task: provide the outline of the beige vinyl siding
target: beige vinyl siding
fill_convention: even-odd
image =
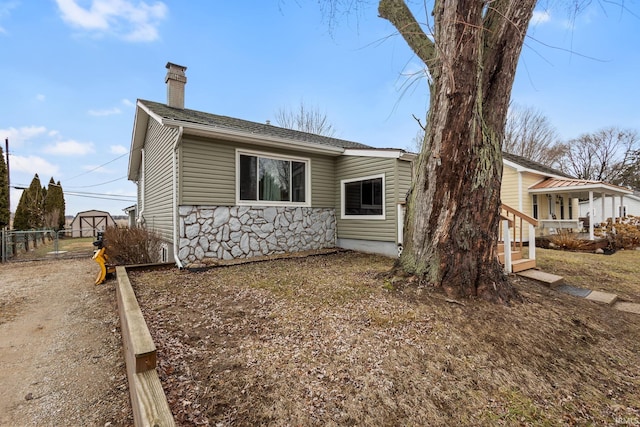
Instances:
[[[283,155],[304,159],[308,159],[311,171],[311,207],[333,207],[334,201],[334,193],[335,173],[334,158],[315,154],[303,153],[291,150],[274,149],[251,145],[218,140],[209,140],[185,136],[180,147],[180,205],[232,206],[236,204],[236,149],[242,149],[266,154]]]
[[[502,203],[522,212],[527,215],[533,216],[533,201],[532,196],[527,189],[532,186],[544,178],[540,175],[528,172],[518,172],[515,168],[505,165],[503,169],[503,175],[501,189],[501,199]],[[539,219],[547,217],[545,213],[549,211],[546,199],[543,195],[538,195],[538,207]],[[528,225],[525,225],[523,231],[523,240],[529,241],[529,230]]]
[[[519,187],[518,172],[513,168],[506,165],[503,168],[503,172],[501,188],[501,202],[512,208],[519,210]]]
[[[172,178],[173,171],[172,160],[172,148],[177,135],[177,130],[173,128],[166,128],[161,126],[154,120],[149,120],[144,158],[144,210],[143,215],[146,227],[160,233],[166,241],[172,241],[173,237],[172,225],[173,221],[173,204],[172,197],[173,193]]]
[[[502,203],[507,205],[528,215],[533,217],[533,209],[532,196],[527,189],[542,180],[544,176],[528,172],[519,173],[515,169],[504,165],[501,189],[501,199]],[[548,206],[545,199],[544,203],[545,211],[541,210],[541,204],[543,195],[538,194],[538,210],[540,214],[548,211]],[[522,199],[522,203],[520,203],[520,196]]]
[[[343,239],[351,239],[396,242],[397,221],[396,206],[397,201],[396,196],[397,192],[396,185],[397,159],[348,156],[338,157],[336,164],[336,173],[337,177],[335,189],[335,198],[337,229],[337,237]],[[341,192],[341,180],[361,178],[381,174],[385,174],[385,219],[381,220],[367,219],[342,219]]]

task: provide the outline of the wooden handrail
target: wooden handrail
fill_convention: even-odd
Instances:
[[[514,222],[511,218],[502,214],[500,214],[500,219],[508,221],[508,226],[511,227],[513,226]]]
[[[505,204],[501,204],[499,233],[498,242],[507,243],[504,247],[505,272],[510,273],[512,270],[512,266],[508,265],[511,258],[511,251],[522,251],[524,243],[523,240],[525,230],[528,226],[529,244],[529,259],[535,259],[535,231],[534,227],[538,226],[538,220],[527,215]],[[508,230],[504,229],[507,226]]]
[[[505,204],[501,204],[501,209],[506,211],[516,216],[521,218],[530,224],[537,227],[538,225],[538,220],[525,214],[525,213],[518,211]]]

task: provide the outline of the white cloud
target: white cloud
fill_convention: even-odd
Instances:
[[[41,176],[50,176],[59,175],[59,170],[58,166],[51,164],[44,159],[38,156],[20,156],[11,154],[10,156],[11,170],[13,176],[13,172],[24,172],[33,175],[37,173]]]
[[[535,26],[540,25],[548,22],[551,20],[551,16],[550,12],[546,10],[540,11],[535,11],[534,10],[533,15],[529,24]]]
[[[19,4],[17,1],[6,1],[1,3],[0,4],[0,19],[3,19],[9,17],[12,9],[16,8]],[[4,27],[0,26],[0,34],[7,34],[7,31]]]
[[[121,103],[126,106],[129,107],[135,107],[135,103],[131,101],[128,99],[122,99]]]
[[[164,3],[159,1],[149,5],[145,1],[125,0],[92,0],[88,9],[78,4],[77,0],[56,0],[64,21],[77,28],[92,32],[97,35],[112,34],[129,41],[142,42],[155,41],[159,36],[157,28],[162,20],[167,16],[168,8]]]
[[[94,152],[93,143],[82,143],[72,140],[62,141],[57,142],[53,145],[49,146],[44,149],[44,152],[51,154],[58,155],[76,155],[80,156],[92,153]]]
[[[114,145],[110,146],[110,153],[113,154],[120,155],[125,154],[129,152],[129,149],[124,146],[120,145]]]
[[[28,140],[39,136],[47,132],[47,129],[43,126],[28,126],[17,128],[11,127],[7,129],[0,129],[0,136],[4,141],[4,138],[9,138],[10,146],[14,144],[21,145]]]
[[[46,97],[45,96],[44,94],[37,94],[36,96],[36,100],[42,102],[44,101]]]
[[[121,114],[121,110],[119,108],[115,107],[110,109],[96,110],[89,110],[88,113],[90,115],[99,117],[102,116],[107,116]]]

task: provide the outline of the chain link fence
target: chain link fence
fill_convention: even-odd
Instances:
[[[72,238],[72,230],[63,230],[57,231],[50,229],[19,231],[2,229],[0,233],[0,262],[66,258],[75,258],[93,255],[93,245],[94,237]],[[82,229],[85,236],[94,236],[96,229]]]

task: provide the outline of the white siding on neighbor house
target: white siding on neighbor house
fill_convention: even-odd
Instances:
[[[336,174],[338,178],[335,187],[335,198],[337,229],[337,238],[342,239],[369,240],[396,243],[397,215],[398,190],[396,180],[398,172],[397,159],[350,156],[343,156],[336,159]],[[383,174],[385,178],[385,219],[377,220],[355,219],[342,219],[341,192],[341,180],[347,180],[373,176]]]
[[[626,212],[627,216],[640,216],[640,197],[634,196],[625,196],[623,199],[623,206],[626,206]],[[601,218],[602,205],[602,201],[601,197],[593,197],[593,205],[595,212],[595,218]],[[612,218],[612,201],[610,195],[605,198],[605,218]],[[589,200],[579,202],[579,211],[580,217],[586,217],[589,209]],[[620,197],[616,195],[615,202],[616,216],[619,217]]]
[[[185,136],[180,146],[180,205],[189,206],[234,206],[236,202],[236,149],[247,150],[266,154],[279,155],[308,159],[311,173],[311,207],[334,207],[335,166],[333,157],[324,156],[316,154],[304,153],[293,150],[284,150],[219,140],[210,140],[189,136]],[[267,203],[260,202],[261,207]]]
[[[177,129],[163,127],[154,120],[150,118],[148,126],[144,148],[144,181],[143,186],[144,192],[142,205],[144,210],[143,215],[145,228],[159,233],[166,242],[173,242],[173,166],[172,149],[178,133]]]

